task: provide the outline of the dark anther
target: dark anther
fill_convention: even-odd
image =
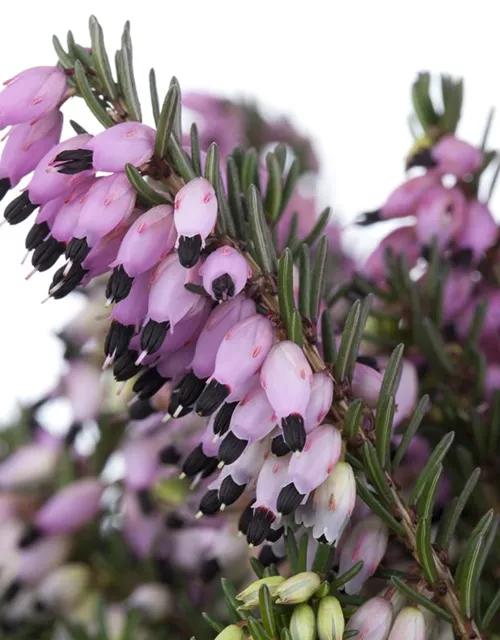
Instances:
[[[25,246],[28,251],[35,249],[46,237],[50,233],[50,229],[46,221],[41,223],[35,223],[30,230],[27,235],[25,241]]]
[[[447,342],[456,342],[458,341],[458,337],[455,324],[453,323],[448,323],[443,326],[443,334]]]
[[[151,354],[155,352],[160,348],[164,341],[170,325],[169,321],[162,322],[160,323],[150,319],[141,333],[141,349]]]
[[[74,263],[81,264],[85,259],[90,252],[91,249],[88,243],[86,238],[77,238],[73,237],[69,242],[66,248],[65,254],[67,259],[72,261]]]
[[[217,457],[212,457],[214,458],[210,458],[208,463],[203,470],[201,474],[202,478],[206,478],[213,474],[217,469],[220,461]]]
[[[159,581],[163,584],[171,586],[173,583],[173,578],[175,574],[170,562],[165,558],[156,558],[155,565]]]
[[[200,502],[199,508],[202,513],[209,516],[214,515],[220,510],[221,503],[218,497],[218,492],[215,488],[207,491],[203,497]]]
[[[177,448],[173,445],[168,445],[159,452],[158,458],[161,464],[170,465],[174,465],[178,463],[181,458],[181,454]]]
[[[229,299],[233,297],[235,290],[235,286],[234,282],[231,277],[227,272],[212,281],[212,288],[216,301],[224,301]]]
[[[28,191],[24,191],[23,193],[9,203],[4,212],[4,217],[9,224],[13,225],[21,223],[28,218],[39,205],[35,204],[30,201]]]
[[[64,442],[67,447],[72,447],[78,435],[81,431],[82,427],[82,422],[73,422],[68,430],[64,439]]]
[[[474,255],[472,249],[468,248],[464,248],[454,252],[450,259],[452,264],[457,267],[463,267],[468,268],[472,266],[473,259]]]
[[[140,509],[144,516],[150,515],[154,512],[156,508],[151,496],[149,489],[142,489],[137,492],[137,497]]]
[[[135,382],[133,386],[133,392],[137,394],[140,400],[145,400],[149,399],[159,391],[166,382],[166,378],[164,378],[158,373],[157,369],[153,367],[154,368],[147,369]]]
[[[191,268],[198,262],[200,255],[202,243],[201,236],[198,234],[192,237],[180,236],[179,240],[178,253],[179,261],[184,268]]]
[[[182,517],[174,512],[166,515],[165,521],[165,528],[173,530],[178,530],[184,528],[185,522]]]
[[[433,168],[437,166],[436,161],[432,158],[432,149],[425,149],[418,152],[409,158],[406,165],[407,169],[415,167]]]
[[[0,199],[1,201],[9,190],[10,190],[11,186],[10,180],[7,178],[3,178],[1,179],[0,180]]]
[[[220,500],[222,504],[228,506],[236,502],[243,492],[245,490],[246,484],[239,484],[234,481],[230,476],[226,476],[222,482],[219,488],[218,495]]]
[[[241,514],[239,520],[238,525],[238,529],[241,533],[245,535],[247,534],[248,526],[253,516],[253,505],[256,500],[252,500],[244,509]]]
[[[184,462],[182,466],[182,471],[185,475],[189,477],[193,477],[205,469],[211,458],[205,455],[203,452],[201,444],[200,444],[188,455]]]
[[[54,274],[52,282],[49,289],[49,292],[54,299],[61,299],[73,291],[82,281],[87,271],[77,264],[73,264],[70,269],[70,270],[66,276],[64,276],[64,266],[60,267]]]
[[[283,515],[289,515],[295,511],[304,499],[304,494],[299,493],[294,484],[290,483],[281,489],[277,499],[277,511]]]
[[[258,558],[259,562],[265,567],[269,567],[273,564],[277,565],[283,558],[281,558],[275,555],[271,546],[272,545],[264,545],[261,549],[259,553]]]
[[[5,591],[2,597],[3,602],[7,603],[12,601],[16,597],[20,591],[22,587],[21,583],[18,580],[12,581]]]
[[[33,266],[41,272],[45,271],[52,267],[64,252],[65,248],[65,244],[56,240],[55,238],[50,237],[38,244],[33,252],[31,260]]]
[[[193,411],[191,406],[185,406],[180,403],[179,398],[179,394],[175,389],[171,396],[168,410],[168,414],[173,417],[178,418],[184,417]],[[179,407],[181,409],[179,412]]]
[[[196,404],[196,413],[202,416],[208,416],[215,412],[229,395],[230,391],[229,387],[218,382],[214,379],[209,382],[205,387]]]
[[[146,400],[142,401],[140,400],[133,403],[129,408],[129,418],[132,420],[142,420],[146,418],[155,413],[155,409],[151,404],[150,400]]]
[[[295,414],[291,414],[282,420],[281,425],[282,427],[284,440],[293,452],[302,451],[306,441],[306,435],[303,418],[299,415]]]
[[[246,535],[248,543],[256,546],[264,542],[275,519],[275,515],[268,509],[264,507],[258,507],[254,512],[248,526]]]
[[[376,358],[369,356],[365,355],[361,355],[356,358],[356,362],[370,367],[376,370],[376,371],[380,371],[379,367],[378,366]]]
[[[38,541],[42,537],[43,533],[35,524],[30,524],[28,526],[18,542],[18,548],[23,549],[27,548]]]
[[[429,262],[431,255],[431,249],[429,245],[425,244],[426,245],[422,245],[420,252],[421,257],[428,262]]]
[[[200,573],[200,577],[203,582],[207,583],[211,582],[214,578],[218,576],[221,570],[221,568],[218,562],[215,558],[211,558],[213,559],[203,561],[201,566]]]
[[[105,295],[107,299],[114,302],[118,302],[124,299],[129,295],[134,279],[127,275],[122,265],[119,266],[114,268],[112,273],[107,282],[106,287]]]
[[[119,382],[123,382],[133,377],[141,370],[141,366],[135,364],[138,357],[137,351],[129,349],[118,358],[115,361],[113,369],[114,378]]]
[[[324,534],[323,534],[317,538],[317,541],[322,544],[330,544],[328,540]]]
[[[221,443],[218,454],[219,459],[227,464],[231,464],[239,458],[245,449],[249,441],[240,439],[231,432],[229,432]]]
[[[272,543],[278,541],[283,535],[285,531],[284,526],[282,526],[277,529],[271,528],[266,538],[267,541]]]
[[[214,422],[213,426],[213,430],[215,434],[224,435],[228,431],[230,424],[231,419],[238,402],[234,402],[230,403],[224,403],[217,413]]]
[[[45,603],[40,600],[36,599],[34,603],[34,609],[37,613],[42,614],[47,612],[47,607]]]
[[[367,226],[378,222],[382,220],[381,213],[380,209],[374,211],[368,212],[361,214],[356,218],[355,223],[359,226]]]
[[[130,342],[134,334],[135,329],[134,325],[123,325],[116,321],[112,321],[104,343],[104,353],[108,356],[113,356],[118,358],[122,355],[126,353]]]
[[[78,149],[73,150],[66,150],[57,155],[53,162],[58,172],[67,175],[73,175],[81,172],[92,169],[93,152],[92,150]]]
[[[177,395],[178,404],[184,407],[191,407],[197,401],[204,389],[206,380],[198,378],[192,371],[189,371],[182,379],[175,389],[174,391]]]
[[[281,457],[287,455],[290,451],[290,447],[286,443],[282,434],[274,437],[271,442],[271,452],[277,457]]]

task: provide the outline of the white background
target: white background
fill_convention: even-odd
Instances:
[[[184,89],[207,89],[228,95],[253,97],[274,112],[287,112],[296,124],[314,137],[324,162],[323,193],[344,222],[359,212],[376,208],[403,176],[403,159],[410,141],[406,120],[410,109],[410,85],[418,70],[442,71],[466,77],[465,113],[459,134],[473,141],[479,141],[489,107],[500,104],[500,61],[498,0],[457,1],[437,0],[394,1],[270,0],[169,0],[140,2],[136,1],[33,1],[3,3],[0,45],[0,78],[7,79],[24,68],[55,61],[50,38],[54,32],[63,40],[70,27],[81,44],[87,43],[87,18],[94,12],[104,27],[108,48],[114,53],[124,20],[131,19],[136,72],[145,112],[149,98],[147,77],[150,66],[156,67],[160,91],[164,92],[172,75],[176,75]],[[20,268],[26,224],[16,228],[0,228],[0,422],[12,414],[17,401],[34,398],[55,383],[61,365],[59,343],[50,335],[80,308],[76,299],[67,299],[40,306],[49,278],[39,274],[25,283],[26,265]],[[92,123],[78,102],[65,111],[84,123]],[[500,117],[490,141],[498,146],[500,139]],[[361,242],[348,234],[348,245],[357,247]]]

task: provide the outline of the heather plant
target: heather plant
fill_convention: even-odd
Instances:
[[[301,187],[317,174],[318,162],[312,144],[285,120],[266,122],[256,107],[201,94],[183,95],[175,77],[160,103],[154,70],[149,74],[153,123],[145,125],[134,79],[130,28],[127,22],[113,72],[99,22],[90,18],[90,46],[77,45],[70,31],[66,48],[54,37],[57,65],[30,68],[9,81],[0,95],[0,128],[10,127],[0,160],[0,196],[10,195],[3,216],[7,226],[30,221],[25,244],[32,266],[29,277],[51,269],[50,304],[78,290],[86,296],[86,310],[61,332],[66,367],[58,385],[3,431],[0,470],[0,620],[5,638],[103,639],[156,638],[247,640],[381,640],[498,638],[500,597],[498,586],[498,456],[500,421],[498,230],[488,205],[500,168],[496,152],[488,148],[489,120],[479,147],[457,138],[463,92],[462,81],[421,73],[412,87],[415,143],[406,159],[407,179],[377,209],[356,218],[357,227],[393,225],[366,261],[356,264],[344,252],[329,207],[319,214],[315,197]],[[70,119],[75,135],[61,141],[63,114],[80,97],[98,121],[89,133]],[[54,435],[46,423],[51,404],[65,397],[73,417],[64,435]],[[182,117],[185,108],[194,112],[195,122],[186,133]],[[10,193],[31,173],[21,192]]]

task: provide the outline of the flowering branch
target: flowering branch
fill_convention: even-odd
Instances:
[[[260,581],[237,594],[226,580],[222,585],[234,623],[228,627],[206,617],[222,639],[313,638],[317,625],[321,640],[331,640],[349,636],[382,629],[380,637],[395,640],[411,629],[415,638],[428,638],[442,619],[459,639],[482,638],[499,605],[495,597],[482,617],[476,589],[498,526],[492,511],[485,513],[472,530],[454,575],[446,552],[479,476],[473,473],[443,519],[436,539],[431,536],[431,522],[455,433],[446,433],[427,457],[408,495],[399,487],[398,474],[424,416],[432,413],[428,396],[402,411],[409,384],[405,379],[405,352],[460,388],[464,382],[454,369],[461,360],[479,375],[484,363],[475,348],[481,324],[478,310],[465,346],[459,355],[444,343],[440,252],[453,252],[454,267],[465,250],[481,258],[486,248],[480,237],[471,249],[460,237],[467,198],[476,198],[480,175],[494,156],[454,138],[462,103],[462,84],[442,77],[443,113],[430,101],[429,76],[422,73],[413,87],[414,106],[424,134],[410,154],[406,167],[428,168],[376,211],[362,215],[360,225],[411,215],[424,202],[414,227],[398,229],[383,260],[384,242],[369,260],[371,279],[359,277],[340,289],[332,281],[329,208],[305,229],[296,211],[300,166],[281,142],[259,163],[258,150],[232,146],[224,155],[216,143],[204,144],[196,125],[183,137],[180,86],[174,77],[160,109],[154,71],[149,77],[156,130],[143,124],[134,77],[129,24],[125,25],[114,78],[99,22],[90,18],[91,49],[80,47],[69,33],[67,52],[57,39],[53,40],[61,66],[30,69],[11,81],[0,97],[0,126],[14,126],[5,152],[7,171],[0,180],[2,196],[34,169],[29,187],[8,205],[3,216],[9,224],[18,224],[39,210],[25,241],[35,272],[49,270],[64,253],[67,262],[55,272],[48,296],[57,299],[108,274],[104,297],[112,308],[105,329],[103,370],[111,367],[121,392],[130,379],[134,395],[128,411],[139,433],[102,440],[86,470],[32,511],[13,542],[16,553],[55,558],[48,571],[69,555],[74,534],[97,518],[106,483],[102,470],[120,445],[126,470],[120,489],[124,533],[138,559],[153,554],[164,583],[169,562],[190,561],[170,546],[181,517],[168,507],[166,528],[160,503],[185,503],[191,528],[212,556],[201,556],[201,575],[209,579],[219,572],[234,544],[230,519],[235,512],[248,543],[271,555],[270,562],[251,561]],[[67,382],[76,418],[64,444],[11,458],[3,480],[11,488],[32,454],[40,464],[37,480],[54,471],[63,448],[71,449],[84,421],[96,418],[96,405],[75,392],[74,378],[95,390],[95,380],[87,362],[77,360]],[[58,109],[73,95],[80,95],[105,130],[93,137],[74,123],[77,136],[59,143],[63,116]],[[388,338],[404,337],[387,360],[383,376],[377,361],[363,348],[368,339],[384,340],[383,322],[391,325]],[[379,567],[388,547],[390,529],[414,559],[404,572]],[[18,571],[6,589],[9,602],[30,582],[39,583],[43,574]],[[368,601],[360,594],[373,574],[392,581],[387,590]],[[195,520],[204,515],[223,519],[228,514],[225,531],[198,529]],[[426,273],[418,289],[407,262],[416,262],[424,246]],[[294,575],[285,581],[273,563],[286,558]],[[406,429],[393,455],[394,429],[403,419]],[[216,116],[228,121],[228,105],[210,104]],[[337,316],[336,305],[354,293],[357,300]],[[458,186],[448,190],[440,178],[448,172],[456,176]],[[474,426],[479,388],[465,419]],[[368,512],[353,516],[357,492]],[[474,204],[474,215],[491,224],[480,202]],[[238,500],[245,495],[254,499],[241,511]],[[163,588],[161,615],[170,608]],[[191,496],[201,498],[195,518]],[[300,137],[290,136],[307,156]],[[405,257],[393,255],[398,246],[407,252]],[[343,324],[342,336],[335,336],[336,324]],[[184,477],[193,478],[190,496]],[[485,448],[482,436],[476,437],[478,449]],[[182,478],[172,477],[179,464]],[[259,609],[260,619],[246,612]],[[431,379],[431,392],[441,386]]]

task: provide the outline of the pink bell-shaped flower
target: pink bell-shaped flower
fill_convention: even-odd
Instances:
[[[416,154],[410,159],[409,166],[422,166],[433,169],[437,173],[441,175],[452,174],[459,180],[475,174],[481,166],[483,161],[483,154],[481,150],[467,142],[459,139],[450,134],[444,136],[430,149],[424,150]]]
[[[58,144],[62,128],[63,118],[61,111],[56,110],[50,112],[34,124],[25,123],[13,126],[10,131],[0,159],[0,200],[6,190],[17,185],[21,179],[35,169],[37,165],[49,150]]]
[[[184,287],[187,283],[199,284],[200,279],[196,268],[187,270],[180,264],[177,252],[167,256],[157,267],[151,279],[148,303],[147,321],[142,331],[141,338],[142,353],[140,362],[147,355],[158,351],[164,341],[168,331],[173,334],[176,324],[193,311],[200,301],[200,296]]]
[[[56,172],[52,166],[53,161],[59,150],[76,148],[90,140],[91,136],[87,134],[83,134],[65,141],[51,148],[40,161],[37,165],[27,189],[16,198],[9,203],[4,212],[4,218],[10,224],[17,224],[27,219],[36,208],[49,202],[61,196],[65,196],[73,190],[78,183],[90,176],[91,172],[83,172],[74,176],[63,175]]]
[[[310,398],[306,408],[305,417],[305,427],[306,433],[309,433],[321,424],[325,418],[332,405],[333,397],[333,382],[331,376],[326,372],[318,372],[312,374],[311,393]]]
[[[152,268],[170,252],[175,245],[176,233],[173,221],[173,208],[169,205],[160,205],[150,209],[138,217],[128,230],[121,243],[116,259],[112,265],[114,269],[106,288],[106,296],[108,300],[118,302],[124,299],[129,294],[133,279],[140,274]]]
[[[368,640],[387,640],[392,625],[393,617],[393,610],[391,604],[385,599],[381,597],[375,597],[370,599],[358,608],[348,621],[345,630],[348,631],[358,631],[359,637]],[[408,637],[406,634],[402,637]]]
[[[64,378],[64,387],[72,409],[74,423],[83,423],[96,418],[100,413],[102,399],[101,378],[98,371],[95,366],[81,359],[76,359],[69,362],[69,369]]]
[[[217,201],[214,189],[209,181],[204,178],[195,178],[182,187],[175,197],[174,206],[174,220],[178,236],[176,247],[179,252],[179,259],[182,265],[187,268],[193,267],[198,261],[201,249],[205,246],[205,240],[215,226],[217,215]]]
[[[251,270],[249,265],[245,258],[235,249],[224,245],[209,255],[203,265],[201,272],[203,279],[203,285],[208,294],[216,301],[222,302],[232,298],[242,291],[247,281],[251,276]]]
[[[53,444],[43,446],[37,443],[21,445],[0,463],[0,488],[5,491],[31,485],[42,484],[50,480],[57,470],[57,466],[61,453],[61,447]]]
[[[415,230],[419,241],[424,246],[430,245],[433,239],[437,239],[438,246],[441,250],[447,247],[459,234],[466,220],[466,211],[467,203],[462,191],[457,188],[448,189],[440,185],[428,190],[420,202],[416,212],[417,221]]]
[[[33,585],[37,583],[49,573],[64,562],[68,556],[71,550],[71,538],[64,535],[48,535],[38,540],[32,545],[26,548],[20,550],[18,564],[18,579],[21,584],[29,585]]]
[[[200,379],[205,379],[213,374],[218,349],[225,336],[234,325],[248,317],[255,314],[255,303],[250,299],[241,294],[234,298],[226,304],[217,306],[211,313],[198,338],[192,367],[195,375]]]
[[[342,445],[342,439],[339,431],[329,424],[318,427],[307,435],[305,446],[300,454],[295,454],[291,457],[287,473],[287,483],[278,496],[277,507],[280,514],[289,515],[301,504],[306,500],[309,494],[326,481],[340,457]]]
[[[383,376],[378,369],[363,363],[355,363],[351,385],[352,393],[355,398],[361,398],[370,408],[375,408],[377,404],[382,383]]]
[[[479,261],[485,251],[495,244],[498,237],[498,227],[487,205],[477,200],[473,200],[467,204],[466,218],[462,227],[455,238],[455,247],[461,252],[470,252],[472,261],[475,265]]]
[[[222,403],[235,388],[259,370],[270,350],[274,337],[273,327],[269,319],[263,315],[255,314],[239,322],[228,331],[221,343],[217,352],[214,372],[209,382],[200,396],[196,405],[196,410],[199,415],[209,415],[216,411]]]
[[[62,173],[72,173],[93,168],[97,171],[112,173],[124,172],[126,164],[131,164],[135,166],[139,166],[149,161],[153,154],[156,132],[148,126],[138,122],[131,121],[117,124],[96,135],[84,148],[76,149],[72,152],[63,154],[56,158],[57,170]]]
[[[5,87],[0,93],[0,130],[7,126],[27,122],[33,123],[42,118],[57,107],[67,90],[67,80],[64,71],[58,67],[40,66],[25,70],[4,83]]]
[[[156,510],[148,497],[148,492],[139,492],[125,491],[122,505],[123,515],[123,533],[125,539],[139,559],[145,559],[149,557],[151,553],[156,539],[162,527],[162,517],[159,511]]]
[[[301,451],[305,444],[306,434],[304,420],[308,403],[311,397],[312,377],[312,370],[301,348],[293,342],[289,340],[277,343],[270,352],[262,366],[261,377],[261,383],[266,392],[269,402],[274,409],[280,421],[285,442],[292,451]]]
[[[356,524],[343,543],[340,551],[339,574],[344,573],[360,560],[363,560],[363,567],[354,577],[345,584],[344,588],[347,594],[357,594],[367,579],[375,572],[385,553],[388,541],[388,527],[375,515],[370,515]]]
[[[85,478],[68,485],[50,498],[35,515],[34,524],[37,530],[46,534],[63,534],[72,533],[78,530],[94,519],[98,513],[103,489],[102,483],[97,478]],[[74,509],[76,504],[78,508]]]
[[[412,226],[407,226],[396,229],[383,238],[376,248],[370,255],[363,264],[360,271],[363,275],[379,285],[383,285],[386,278],[387,272],[385,256],[388,249],[392,251],[395,256],[405,255],[409,268],[414,267],[421,253],[421,248],[416,237],[415,228]]]
[[[149,293],[149,285],[152,272],[148,271],[135,278],[132,284],[130,292],[126,298],[115,304],[110,315],[112,321],[105,340],[104,347],[104,351],[106,358],[103,368],[107,368],[111,362],[120,357],[127,349],[133,336],[139,329],[147,313]]]
[[[265,438],[274,428],[277,422],[277,417],[267,398],[265,391],[259,386],[255,386],[237,405],[230,419],[229,432],[221,445],[219,452],[219,459],[228,465],[235,462],[244,451],[248,444]]]
[[[384,220],[414,216],[417,208],[424,194],[432,187],[440,183],[440,178],[436,173],[428,172],[426,174],[412,178],[408,180],[394,190],[380,209],[363,214],[356,220],[357,224],[363,226]]]
[[[97,179],[87,193],[84,204],[80,212],[74,234],[66,249],[66,257],[73,263],[81,264],[92,248],[105,236],[125,222],[134,210],[136,198],[136,193],[125,174],[118,174],[102,177]]]
[[[49,151],[45,155],[38,164],[28,187],[29,196],[32,203],[42,205],[55,198],[67,194],[82,180],[90,176],[94,172],[85,172],[75,176],[58,174],[53,167],[53,161],[57,154],[63,151],[74,149],[86,144],[93,138],[88,134],[81,134],[64,141],[54,147]]]
[[[50,201],[39,209],[34,224],[26,236],[25,242],[25,246],[28,252],[34,249],[46,239],[50,233],[52,225],[59,210],[65,202],[63,196]]]
[[[447,276],[444,284],[443,301],[443,318],[446,323],[452,322],[455,318],[467,305],[472,298],[474,287],[477,285],[473,278],[473,275],[470,269],[457,267],[451,269]]]
[[[287,470],[289,461],[288,457],[277,458],[270,454],[265,461],[258,475],[256,486],[256,499],[253,505],[253,512],[247,528],[247,539],[250,545],[260,545],[265,539],[271,530],[271,526],[278,517],[277,502],[278,496],[281,490],[287,481]]]
[[[222,480],[218,489],[218,498],[221,504],[221,509],[236,502],[246,488],[253,485],[269,452],[269,444],[264,440],[254,442],[248,446],[240,457],[233,463],[225,466],[221,474]]]

